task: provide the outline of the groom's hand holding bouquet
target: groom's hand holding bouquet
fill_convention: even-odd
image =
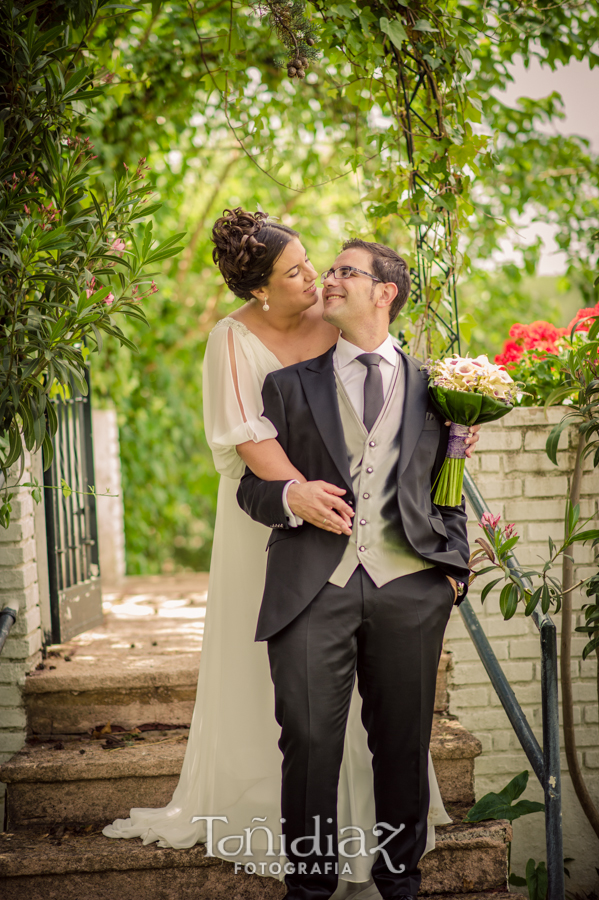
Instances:
[[[446,458],[434,486],[436,490],[433,501],[438,506],[458,506],[461,502],[465,460],[467,446],[465,442],[470,427],[499,419],[512,410],[517,386],[503,366],[492,364],[484,354],[474,358],[455,356],[429,362],[423,366],[429,376],[429,391],[433,402],[439,411],[451,421],[448,448]]]

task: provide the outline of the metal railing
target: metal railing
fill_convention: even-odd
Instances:
[[[1,653],[11,629],[17,618],[17,611],[8,607],[4,607],[0,612],[0,653]]]
[[[48,557],[49,588],[53,643],[62,643],[102,622],[101,590],[99,574],[99,555],[96,514],[96,502],[91,490],[95,483],[94,472],[89,373],[86,369],[88,392],[84,397],[73,383],[65,399],[57,397],[53,400],[58,426],[53,440],[54,456],[51,465],[44,473],[46,526]],[[72,490],[56,490],[64,483]]]
[[[547,900],[564,900],[565,884],[563,863],[562,810],[559,735],[558,680],[558,662],[555,624],[547,614],[542,613],[539,605],[530,615],[540,634],[543,750],[542,750],[470,603],[467,597],[459,606],[460,613],[485,669],[537,778],[543,788],[545,801],[545,821],[548,887]],[[464,493],[478,519],[489,509],[470,475],[466,470],[464,480]],[[514,555],[507,563],[511,567],[518,565]]]

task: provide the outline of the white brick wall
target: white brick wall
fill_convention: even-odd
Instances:
[[[125,574],[125,547],[123,494],[122,489],[119,438],[116,410],[112,408],[106,409],[92,409],[95,481],[97,493],[102,494],[110,491],[111,497],[98,497],[96,502],[98,531],[100,571],[103,588],[117,585]]]
[[[551,408],[546,419],[543,409],[517,409],[498,422],[483,426],[476,456],[467,464],[480,491],[494,513],[501,513],[504,522],[515,522],[522,541],[516,550],[519,561],[538,568],[539,554],[546,559],[548,535],[557,542],[563,534],[564,499],[574,458],[575,432],[564,432],[560,442],[559,467],[554,466],[545,455],[545,443],[552,426],[561,418],[562,410]],[[458,612],[454,611],[446,635],[445,648],[453,653],[453,669],[450,675],[450,710],[483,743],[483,754],[476,762],[476,796],[502,788],[515,775],[527,768],[530,774],[526,797],[543,801],[541,789],[479,660]],[[540,636],[532,622],[520,611],[506,623],[499,610],[497,590],[481,606],[480,589],[495,576],[490,574],[471,586],[469,597],[495,652],[541,744]],[[597,657],[581,663],[582,636],[573,639],[573,672],[577,742],[584,775],[595,800],[599,804],[599,732],[597,724]],[[562,755],[565,855],[574,858],[568,890],[596,888],[596,867],[599,856],[598,842],[581,811],[568,777],[565,755]],[[540,813],[515,821],[511,868],[522,875],[528,858],[545,859],[544,819]],[[582,488],[581,515],[587,516],[598,512],[599,481],[588,465]],[[574,554],[577,564],[576,581],[597,571],[592,548],[579,546]],[[471,542],[482,535],[471,510]],[[581,625],[581,607],[587,598],[579,594],[573,601]],[[561,618],[553,615],[558,631],[558,650]]]
[[[5,762],[25,744],[26,722],[21,693],[26,673],[32,670],[41,659],[42,634],[40,624],[40,595],[37,571],[34,504],[28,489],[16,490],[12,502],[11,524],[7,530],[0,527],[0,608],[9,607],[19,612],[0,656],[0,762]],[[4,820],[4,785],[0,785],[0,828]],[[29,456],[22,481],[31,481],[32,464]],[[9,476],[9,485],[14,484],[15,478]]]

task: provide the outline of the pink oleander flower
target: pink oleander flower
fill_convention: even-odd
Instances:
[[[496,528],[501,518],[500,514],[494,516],[489,512],[485,511],[482,516],[479,525],[483,529],[487,526],[492,528],[492,530]]]
[[[124,240],[120,238],[115,238],[110,245],[109,250],[113,253],[118,256],[122,256],[126,248],[126,244]],[[116,265],[116,261],[110,261],[105,264],[109,267],[113,267]]]
[[[504,533],[504,537],[507,539],[518,534],[515,530],[515,523],[512,523],[505,526]]]
[[[88,287],[86,290],[86,295],[88,299],[94,292],[95,290],[94,284],[95,286],[95,276],[92,276],[92,278],[90,282],[88,282]]]
[[[107,296],[104,301],[105,304],[112,304],[115,298],[112,292],[110,292]]]

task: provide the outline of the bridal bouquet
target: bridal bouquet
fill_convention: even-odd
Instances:
[[[484,354],[475,358],[456,356],[434,361],[430,361],[423,367],[429,374],[429,389],[433,402],[439,411],[451,422],[447,455],[435,484],[436,490],[433,501],[436,505],[457,506],[461,503],[466,448],[465,439],[468,435],[470,426],[496,420],[506,415],[512,409],[517,386],[503,366],[492,364]]]

